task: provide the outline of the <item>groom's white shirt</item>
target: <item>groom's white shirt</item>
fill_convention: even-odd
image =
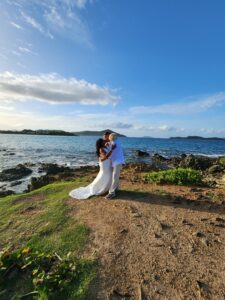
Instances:
[[[116,147],[113,151],[110,157],[110,158],[112,162],[112,167],[115,167],[117,165],[124,164],[125,162],[123,151],[123,149],[122,149],[120,141],[116,140],[116,141],[110,143],[110,149],[114,143],[116,146]]]

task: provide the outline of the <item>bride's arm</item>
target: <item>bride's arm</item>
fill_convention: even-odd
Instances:
[[[100,149],[100,156],[101,154],[100,158],[102,162],[103,161],[109,158],[109,157],[112,153],[115,148],[116,147],[112,147],[112,149],[107,153],[108,152],[104,151],[104,149]]]

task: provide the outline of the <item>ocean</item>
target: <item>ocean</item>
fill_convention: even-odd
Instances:
[[[55,163],[72,167],[97,164],[97,159],[95,153],[95,143],[98,137],[78,136],[46,136],[26,135],[4,134],[0,134],[0,171],[7,168],[16,166],[19,163],[30,163],[39,164],[43,162],[50,163]],[[149,152],[152,156],[155,152],[168,157],[176,155],[181,155],[182,153],[199,155],[216,156],[220,156],[225,155],[225,140],[206,140],[172,139],[148,138],[127,138],[120,138],[125,153],[126,161],[129,162],[141,162],[139,161],[149,162],[151,158],[138,158],[135,153],[135,150],[141,150]]]
[[[30,163],[29,167],[33,170],[32,174],[27,177],[22,179],[22,183],[14,187],[10,182],[0,182],[0,190],[9,188],[17,192],[25,190],[29,181],[31,176],[38,176],[43,175],[38,172],[41,163],[55,163],[70,167],[76,167],[88,165],[98,165],[98,160],[95,154],[95,143],[98,137],[89,136],[53,136],[4,134],[0,134],[0,171],[16,166],[17,164]],[[158,153],[164,156],[169,157],[182,154],[182,153],[199,155],[214,156],[225,156],[225,140],[209,140],[171,139],[149,138],[136,138],[126,137],[120,139],[124,150],[126,162],[140,162],[151,163],[151,157],[154,153]],[[150,156],[143,158],[137,156],[135,150],[141,150],[149,152]]]

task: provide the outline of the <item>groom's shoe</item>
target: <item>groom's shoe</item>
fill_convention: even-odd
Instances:
[[[110,193],[106,195],[105,198],[106,199],[110,200],[111,199],[112,199],[116,197],[116,194],[110,194]]]

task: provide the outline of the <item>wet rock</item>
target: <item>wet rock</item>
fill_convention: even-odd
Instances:
[[[23,164],[25,167],[30,167],[28,168],[33,167],[35,166],[35,164],[31,162],[27,162]]]
[[[70,167],[60,166],[56,164],[47,163],[43,163],[41,167],[40,169],[39,167],[39,172],[46,172],[47,175],[53,175],[67,171],[70,171]]]
[[[15,194],[15,192],[11,190],[7,190],[5,191],[0,191],[0,198],[3,197],[5,197],[9,195]]]
[[[23,182],[21,181],[17,181],[13,182],[9,185],[12,187],[18,185],[19,185]]]
[[[8,153],[4,153],[3,156],[12,156],[16,154],[17,153],[9,152],[11,153],[6,152]]]
[[[159,162],[167,162],[170,160],[157,153],[155,153],[152,158],[154,161]]]
[[[29,175],[32,173],[32,170],[28,168],[21,164],[20,164],[16,166],[17,167],[7,169],[0,172],[0,181],[12,181],[20,179]]]
[[[4,184],[0,186],[0,189],[4,189],[7,185],[8,184]]]
[[[139,150],[137,150],[136,153],[137,156],[141,157],[145,157],[149,156],[149,153],[145,151]]]

